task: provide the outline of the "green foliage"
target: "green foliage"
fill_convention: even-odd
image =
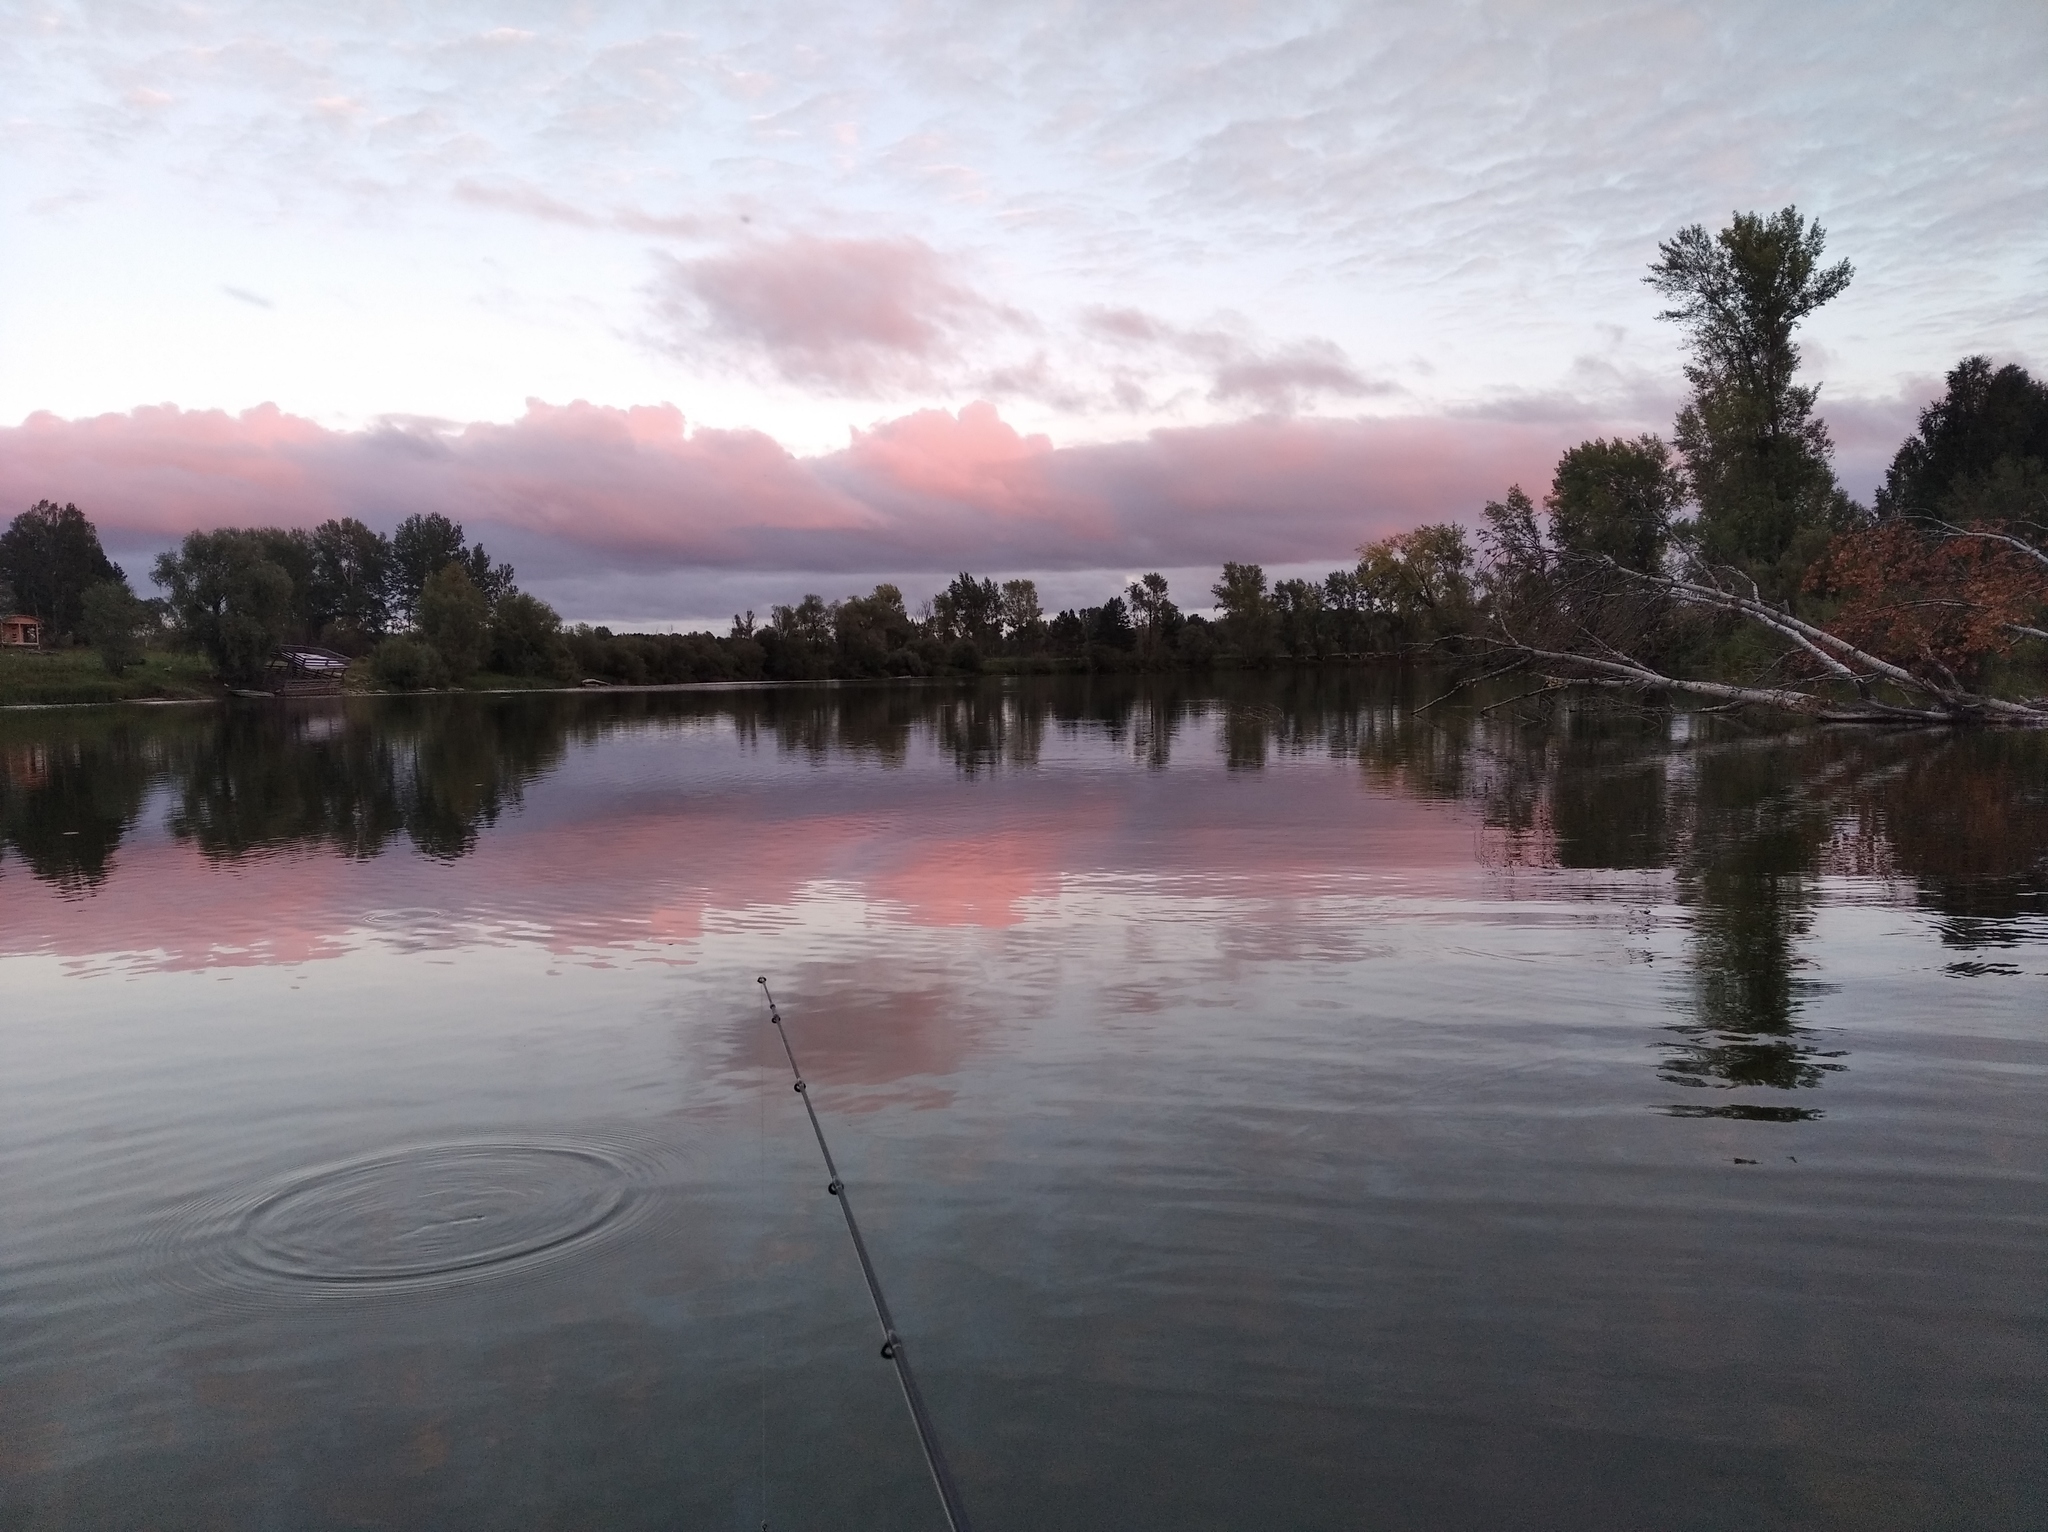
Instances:
[[[1242,657],[1255,662],[1270,657],[1276,646],[1276,627],[1264,569],[1258,564],[1225,562],[1219,581],[1212,588],[1212,594],[1223,614],[1221,626],[1225,643]]]
[[[1593,440],[1568,450],[1560,460],[1546,504],[1554,547],[1565,558],[1609,560],[1640,573],[1659,570],[1685,487],[1662,440],[1647,433],[1633,440]]]
[[[841,666],[848,673],[864,676],[878,676],[889,672],[891,656],[902,650],[916,635],[916,625],[905,610],[902,594],[895,585],[881,584],[867,597],[853,596],[829,606],[828,615]]]
[[[53,638],[76,636],[82,629],[84,592],[97,583],[124,580],[123,572],[107,558],[93,525],[75,505],[42,500],[17,516],[0,539],[0,579],[24,611],[41,619],[46,629],[45,644]]]
[[[569,679],[573,666],[562,635],[560,618],[553,608],[529,594],[516,591],[501,597],[491,609],[487,644],[490,667],[504,675]]]
[[[1921,412],[1916,432],[1898,450],[1876,497],[1879,515],[1934,515],[1955,523],[1984,519],[2044,521],[2038,485],[2048,461],[2048,385],[2033,379],[2023,368],[2010,364],[1994,370],[1988,358],[1979,355],[1966,358],[1947,374],[1945,394]]]
[[[451,684],[448,668],[439,651],[431,645],[400,635],[384,639],[372,653],[370,660],[371,675],[375,683],[385,690],[406,692],[441,689]]]
[[[188,533],[176,551],[160,555],[153,569],[154,580],[168,592],[168,608],[180,634],[212,659],[221,675],[232,684],[249,684],[260,678],[274,648],[287,637],[293,619],[291,576],[268,557],[265,537],[241,529]]]
[[[1447,523],[1427,525],[1362,546],[1355,576],[1364,607],[1382,619],[1391,645],[1395,648],[1434,643],[1470,631],[1477,616],[1472,550],[1462,526]]]
[[[319,641],[348,653],[361,653],[388,630],[391,618],[392,541],[351,517],[324,522],[312,531],[309,606],[313,631]]]
[[[388,605],[397,615],[415,622],[419,621],[419,604],[428,581],[451,563],[460,565],[472,586],[482,595],[488,605],[514,589],[514,571],[508,563],[493,565],[483,547],[467,545],[462,525],[441,514],[411,515],[401,522],[392,537],[387,590]]]
[[[421,635],[440,656],[450,677],[459,683],[480,667],[484,654],[492,608],[473,582],[464,564],[451,562],[429,577],[421,589],[417,607],[417,625]]]
[[[1819,390],[1793,382],[1801,357],[1792,337],[1798,323],[1846,288],[1854,271],[1847,261],[1820,267],[1825,232],[1789,206],[1769,217],[1740,212],[1716,237],[1694,224],[1663,244],[1646,281],[1673,302],[1659,317],[1684,326],[1692,358],[1685,370],[1692,393],[1676,424],[1675,437],[1699,511],[1699,532],[1708,558],[1744,568],[1770,591],[1796,588],[1799,570],[1785,567],[1803,530],[1847,527],[1856,511],[1836,484],[1830,464],[1832,446],[1825,424],[1812,414]]]
[[[315,575],[315,549],[312,535],[302,529],[293,528],[264,527],[248,529],[247,535],[257,542],[265,559],[284,572],[289,582],[288,615],[283,638],[290,641],[309,642],[318,638],[321,624],[312,599]]]
[[[978,580],[963,571],[932,601],[933,635],[942,639],[965,638],[973,641],[977,647],[989,646],[1001,638],[1003,629],[1003,594],[993,580]],[[1035,586],[1031,599],[1035,606]]]
[[[103,581],[87,589],[83,599],[83,629],[89,643],[96,649],[109,675],[120,678],[142,655],[142,633],[150,618],[148,607],[135,596],[124,581]]]
[[[1044,618],[1035,581],[1026,578],[1005,581],[1000,588],[999,616],[1002,635],[1005,641],[1017,650],[1028,651],[1042,645],[1044,637]]]

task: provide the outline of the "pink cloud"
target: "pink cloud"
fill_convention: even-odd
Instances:
[[[1560,450],[1607,423],[1460,418],[1270,419],[1153,432],[1129,442],[1064,446],[1016,430],[989,404],[916,412],[859,432],[838,452],[800,458],[758,431],[691,429],[675,408],[532,403],[517,421],[452,426],[406,420],[363,431],[334,431],[267,405],[236,415],[163,406],[69,422],[42,412],[0,433],[0,509],[45,497],[78,502],[118,543],[163,542],[196,527],[263,522],[305,526],[342,514],[387,527],[411,512],[442,511],[484,536],[510,533],[577,568],[837,571],[1098,568],[1141,563],[1178,567],[1243,558],[1274,562],[1343,558],[1359,541],[1430,520],[1469,517],[1514,480],[1543,487]],[[547,578],[529,551],[521,574]]]
[[[867,392],[926,380],[937,363],[952,359],[957,332],[971,323],[996,317],[999,310],[946,275],[939,254],[917,239],[834,239],[797,235],[704,258],[669,262],[669,282],[656,307],[674,329],[668,349],[694,354],[701,335],[751,348],[785,379]]]

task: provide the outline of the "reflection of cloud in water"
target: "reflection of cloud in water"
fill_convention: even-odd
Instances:
[[[880,973],[868,962],[803,963],[785,976],[770,976],[791,1042],[820,1109],[856,1113],[891,1107],[930,1108],[949,1105],[955,1093],[939,1081],[954,1074],[1003,1016],[985,997],[969,995],[956,975],[898,961]],[[779,1050],[772,1044],[765,1003],[730,1028],[723,1057],[715,1067],[730,1078],[766,1067],[779,1089],[786,1083]]]
[[[700,961],[734,934],[851,928],[986,938],[1040,944],[1056,972],[1059,933],[1091,921],[1127,927],[1133,955],[1185,925],[1194,944],[1147,993],[1109,982],[1112,1007],[1141,1013],[1183,974],[1195,985],[1253,964],[1351,964],[1385,954],[1360,896],[1400,874],[1399,898],[1475,877],[1528,910],[1566,882],[1592,903],[1675,900],[1686,938],[1659,1078],[1743,1098],[1680,1112],[1764,1121],[1808,1111],[1756,1096],[1813,1089],[1847,1066],[1802,1018],[1825,989],[1807,971],[1823,876],[1879,885],[1936,913],[1955,977],[1992,978],[2019,966],[1968,958],[2030,941],[2048,876],[2048,782],[2042,739],[1989,735],[1940,740],[1809,731],[1761,738],[1706,718],[1681,734],[1653,714],[1565,708],[1536,719],[1477,711],[1478,695],[1413,712],[1442,688],[1399,673],[1334,672],[1136,684],[1095,680],[961,690],[834,689],[605,698],[475,700],[298,711],[0,721],[0,840],[11,915],[0,948],[163,970],[296,963],[341,956],[369,942],[412,953],[510,942],[590,963]],[[833,960],[817,968],[817,1039],[857,1086],[941,1076],[953,1071],[985,1015],[941,967],[878,978]],[[1661,959],[1628,923],[1628,960]]]

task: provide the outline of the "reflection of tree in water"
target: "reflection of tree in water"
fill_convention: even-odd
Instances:
[[[1826,757],[1830,740],[1816,739],[1693,751],[1687,789],[1674,795],[1679,901],[1692,910],[1688,1018],[1671,1029],[1682,1041],[1660,1069],[1660,1078],[1680,1086],[1790,1090],[1818,1087],[1827,1073],[1844,1067],[1797,1018],[1813,983],[1800,975],[1807,962],[1799,951],[1813,924],[1813,880],[1833,824],[1827,787],[1841,773]],[[1782,1119],[1812,1116],[1811,1108],[1742,1104],[1691,1104],[1670,1108],[1679,1115]]]
[[[976,688],[934,698],[930,704],[931,721],[939,746],[965,775],[974,776],[993,771],[1004,763],[1027,767],[1036,765],[1041,752],[1046,719],[1044,707],[1034,698],[987,688]]]
[[[1747,1092],[1808,1090],[1845,1065],[1799,1017],[1816,985],[1804,975],[1819,875],[1839,872],[1911,881],[1919,903],[1945,917],[1937,928],[1945,944],[1990,948],[2021,941],[2048,888],[2048,739],[2029,733],[1893,736],[1817,731],[1764,739],[1700,716],[1676,725],[1664,715],[1580,705],[1510,719],[1486,710],[1483,693],[1462,711],[1397,715],[1392,728],[1365,732],[1360,758],[1375,783],[1423,797],[1458,789],[1479,801],[1485,857],[1498,865],[1617,870],[1670,867],[1690,922],[1688,980],[1660,1079],[1697,1090],[1743,1090],[1745,1099],[1724,1103],[1705,1097],[1665,1108],[1676,1115],[1792,1121],[1818,1114],[1802,1105],[1757,1102]],[[1958,974],[2014,971],[2008,964],[1951,964]]]
[[[131,719],[99,714],[81,724],[11,720],[0,736],[0,859],[11,851],[36,877],[71,895],[88,893],[104,882],[117,848],[138,818],[152,780],[162,769],[166,731],[142,727]]]
[[[1882,736],[1819,731],[1759,739],[1735,723],[1572,704],[1542,711],[1493,703],[1520,690],[1506,683],[1445,698],[1448,678],[1415,669],[1331,669],[1189,678],[1081,677],[962,686],[793,688],[660,694],[392,699],[330,707],[27,715],[0,723],[0,851],[62,890],[86,893],[103,881],[154,785],[170,789],[172,831],[216,859],[299,845],[366,858],[403,839],[431,857],[457,858],[563,758],[569,743],[627,730],[717,727],[817,761],[849,755],[900,765],[919,730],[969,776],[1038,761],[1048,727],[1105,741],[1150,768],[1165,768],[1188,728],[1213,729],[1227,764],[1241,771],[1308,754],[1356,761],[1375,790],[1478,807],[1483,858],[1500,866],[1671,870],[1689,922],[1689,976],[1660,1077],[1694,1097],[1683,1115],[1798,1116],[1806,1107],[1716,1102],[1718,1090],[1807,1090],[1842,1066],[1799,1019],[1811,986],[1803,973],[1819,875],[1845,873],[1908,882],[1959,956],[1998,953],[2036,931],[2048,882],[2048,738],[2034,733]],[[1995,962],[1958,961],[1956,973],[2008,971]]]
[[[521,801],[525,786],[556,766],[566,746],[565,698],[549,697],[498,699],[395,699],[372,708],[303,710],[270,708],[231,710],[180,764],[179,802],[169,821],[172,832],[213,858],[233,859],[270,848],[319,846],[355,858],[375,856],[402,833],[424,854],[449,860],[473,850],[479,832]]]

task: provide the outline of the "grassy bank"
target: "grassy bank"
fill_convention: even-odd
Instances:
[[[99,703],[124,700],[201,698],[221,695],[223,689],[210,675],[211,668],[204,656],[151,651],[119,678],[110,675],[94,650],[68,649],[48,652],[0,650],[0,706]]]

